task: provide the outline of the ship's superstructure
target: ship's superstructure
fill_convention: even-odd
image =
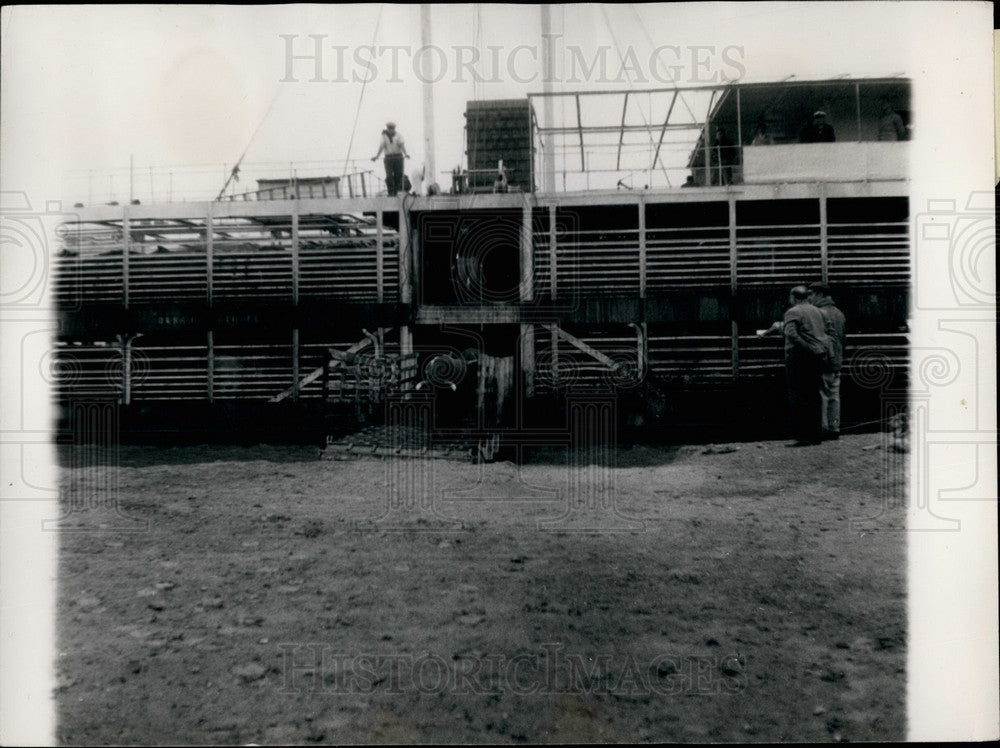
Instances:
[[[521,422],[576,398],[611,397],[634,422],[692,421],[695,406],[710,421],[737,417],[734,406],[749,412],[781,389],[781,344],[755,335],[783,313],[790,284],[826,280],[849,322],[845,377],[847,393],[902,382],[907,358],[906,327],[910,265],[907,142],[881,140],[879,120],[889,108],[909,124],[909,83],[891,80],[731,85],[649,93],[663,98],[667,116],[642,127],[628,120],[630,92],[611,93],[599,111],[618,112],[617,128],[586,120],[580,94],[565,94],[575,121],[538,124],[534,97],[498,105],[469,104],[468,171],[457,175],[448,195],[387,197],[368,183],[265,184],[242,200],[85,208],[62,228],[55,301],[61,313],[57,394],[66,409],[99,400],[136,412],[252,407],[254,411],[322,403],[364,417],[378,412],[388,398],[435,389],[460,398],[463,388],[472,391],[461,407],[490,412],[490,424]],[[799,124],[821,107],[838,134],[835,142],[800,143]],[[688,136],[685,170],[671,173],[660,154],[682,130]],[[558,191],[539,192],[542,168],[555,168]],[[525,117],[522,128],[490,124],[490,113]],[[648,147],[642,172],[626,163]],[[880,416],[848,408],[848,421]],[[709,100],[696,117],[695,95]]]

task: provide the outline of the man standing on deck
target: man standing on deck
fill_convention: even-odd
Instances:
[[[826,113],[820,109],[813,113],[813,119],[805,126],[800,134],[800,143],[813,143],[836,142],[835,133],[833,127],[826,122]]]
[[[835,305],[829,294],[829,286],[822,282],[815,282],[809,285],[810,303],[820,309],[825,321],[825,333],[832,341],[832,354],[827,366],[822,375],[821,400],[821,414],[823,439],[839,440],[840,422],[840,381],[845,339],[846,322],[844,314]]]
[[[409,158],[402,135],[396,131],[395,122],[386,122],[386,129],[382,131],[380,145],[378,151],[370,160],[375,161],[384,152],[384,163],[386,175],[386,184],[389,196],[394,196],[402,189],[404,157]]]
[[[785,357],[789,391],[789,400],[795,441],[788,446],[797,447],[819,444],[822,440],[821,400],[822,376],[831,357],[831,343],[825,332],[826,325],[823,313],[809,302],[810,293],[803,284],[791,289],[789,300],[791,306],[785,313],[782,327],[785,341]]]

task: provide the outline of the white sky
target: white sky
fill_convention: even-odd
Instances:
[[[380,5],[328,6],[304,5],[255,7],[67,6],[8,8],[4,18],[2,139],[4,188],[41,189],[48,199],[100,202],[127,197],[129,154],[135,158],[135,195],[146,201],[166,198],[172,171],[174,197],[196,190],[212,195],[247,145],[243,186],[266,164],[283,175],[294,161],[301,174],[334,171],[316,162],[344,160],[362,86],[350,77],[366,69],[349,61],[363,45],[404,45],[415,52],[421,44],[418,5],[384,5],[377,36],[373,36]],[[742,80],[831,77],[847,73],[855,77],[920,73],[918,51],[949,33],[949,23],[962,18],[933,4],[880,3],[846,9],[845,4],[738,4],[553,6],[553,32],[562,34],[556,77],[568,80],[574,72],[566,47],[575,46],[589,64],[603,44],[609,46],[609,79],[621,71],[614,45],[633,49],[648,78],[634,88],[663,87],[647,66],[655,44],[680,48],[659,53],[684,85],[723,73],[734,78],[742,72],[722,58],[723,49],[746,69]],[[474,5],[433,7],[432,42],[447,54],[448,74],[434,89],[438,172],[462,162],[462,113],[469,98],[518,98],[541,90],[541,63],[517,45],[541,46],[540,11],[536,5],[480,5],[480,49],[499,45],[502,62],[513,58],[514,69],[495,75],[478,90],[456,64],[456,45],[476,45]],[[409,52],[400,52],[398,80],[390,80],[391,53],[377,57],[379,72],[367,86],[351,157],[368,159],[376,150],[378,134],[387,118],[396,120],[413,156],[411,167],[424,161],[421,91]],[[309,60],[294,61],[293,82],[285,82],[286,35],[293,35],[296,54],[312,52],[311,34],[323,35],[324,82],[311,82],[314,66]],[[595,80],[556,84],[555,90],[626,89],[623,78],[603,85]],[[339,82],[336,45],[345,47],[346,68]],[[692,55],[710,64],[696,69]],[[514,77],[535,79],[520,84]]]

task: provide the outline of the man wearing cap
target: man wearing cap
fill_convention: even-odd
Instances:
[[[826,335],[831,339],[832,349],[830,359],[822,375],[821,402],[822,431],[824,439],[839,439],[840,423],[840,382],[845,338],[846,322],[844,314],[835,306],[828,284],[821,282],[816,282],[809,285],[809,302],[819,309],[824,318]]]
[[[381,132],[382,139],[377,154],[370,160],[375,161],[384,151],[385,155],[384,161],[388,194],[393,197],[402,189],[404,157],[409,158],[402,135],[397,132],[395,122],[386,122],[386,129]]]
[[[826,113],[820,109],[813,113],[813,120],[803,128],[799,138],[801,143],[835,142],[835,135],[833,127],[826,123]]]
[[[821,311],[809,302],[809,292],[804,285],[792,287],[789,298],[790,308],[785,312],[782,328],[785,341],[784,347],[789,393],[789,400],[795,441],[788,446],[798,447],[816,444],[822,442],[821,403],[820,396],[822,374],[826,365],[830,343],[825,332],[825,321]]]

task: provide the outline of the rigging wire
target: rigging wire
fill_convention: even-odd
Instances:
[[[360,114],[367,85],[371,76],[367,76],[363,80],[351,133],[344,165],[344,169],[341,178],[345,178],[350,162],[350,158],[357,125]],[[373,33],[371,48],[374,48],[380,25],[384,4],[380,4],[379,11]]]
[[[648,28],[643,22],[634,4],[629,3],[628,6],[632,12],[638,24],[642,30],[650,46],[652,51],[656,51],[657,47],[651,36]],[[677,92],[678,97],[690,115],[693,122],[698,122],[698,119],[684,97],[682,89],[677,85],[678,84],[668,66],[667,73]]]
[[[625,56],[622,52],[616,36],[610,22],[605,5],[601,4],[600,8],[605,24],[617,51],[622,65],[622,71],[626,73],[626,77],[628,81],[630,90],[634,90],[632,79],[625,64]],[[641,107],[642,106],[638,106],[639,113],[647,129],[647,133],[651,147],[653,144],[653,138],[649,123]],[[668,185],[672,187],[669,175],[664,164],[663,165],[661,160],[661,166]],[[655,163],[651,165],[655,169]]]
[[[242,162],[263,124],[267,119],[281,95],[283,89],[280,87],[272,98],[268,108],[253,132],[245,148],[236,163],[233,167],[222,188],[214,200],[218,201],[221,200],[226,190],[232,182],[239,180],[240,166]]]

